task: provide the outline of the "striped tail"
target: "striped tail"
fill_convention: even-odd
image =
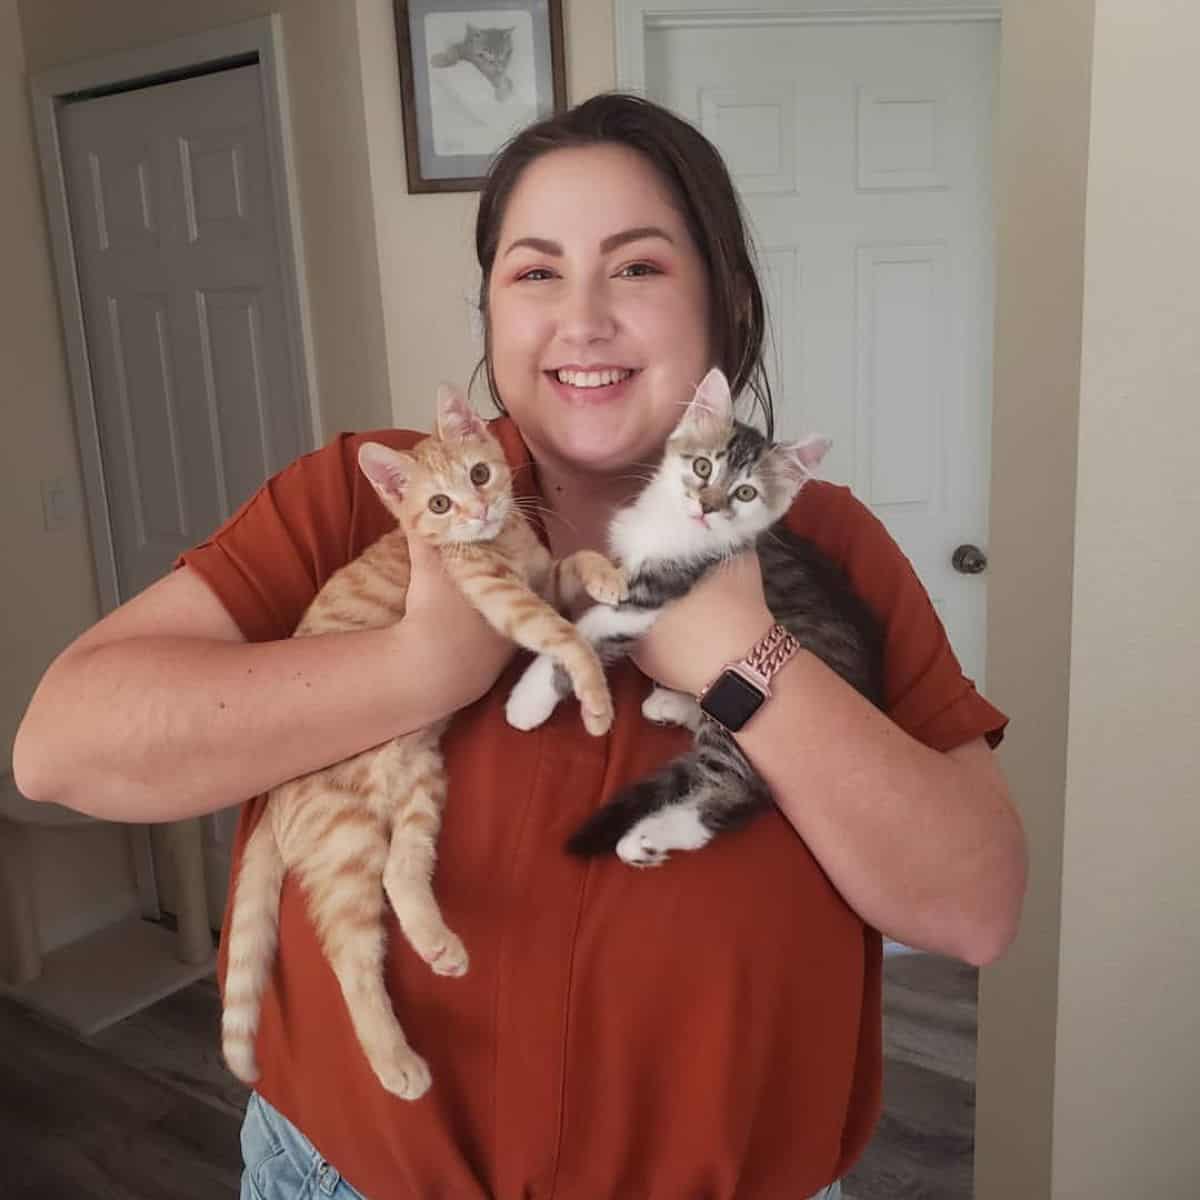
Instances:
[[[619,842],[638,822],[687,796],[701,782],[701,763],[699,754],[693,751],[678,757],[651,775],[625,788],[587,820],[566,842],[566,851],[580,857],[592,857],[615,852]]]
[[[255,1044],[260,1017],[262,995],[273,966],[277,945],[280,896],[285,867],[276,843],[269,814],[264,814],[249,838],[240,865],[232,911],[222,1024],[222,1047],[225,1060],[235,1076],[249,1085],[258,1078]]]

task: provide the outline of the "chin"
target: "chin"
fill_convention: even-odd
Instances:
[[[616,432],[606,435],[598,430],[589,434],[548,440],[547,447],[563,463],[575,469],[600,474],[628,469],[636,464],[656,463],[661,456],[664,439],[657,440],[644,434],[639,436]]]

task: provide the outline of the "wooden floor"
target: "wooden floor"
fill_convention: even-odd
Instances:
[[[213,982],[203,980],[86,1042],[43,1024],[9,1002],[0,1001],[0,1199],[5,1200],[235,1200],[241,1168],[238,1135],[246,1091],[226,1072],[217,1052],[218,999]],[[971,1194],[976,974],[971,968],[921,954],[888,958],[885,968],[885,1112],[875,1139],[846,1184],[846,1200],[969,1200]]]
[[[955,961],[920,953],[885,958],[884,1019],[885,1072],[883,1114],[872,1143],[844,1183],[845,1200],[968,1200],[973,1196],[973,1175],[977,970]]]

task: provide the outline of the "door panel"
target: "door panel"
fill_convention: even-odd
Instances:
[[[959,575],[950,562],[960,543],[985,544],[989,466],[992,298],[991,115],[999,25],[983,21],[838,21],[742,25],[724,14],[720,23],[651,28],[646,35],[646,92],[697,124],[720,147],[738,186],[758,249],[772,325],[769,361],[781,435],[823,432],[835,440],[823,474],[851,486],[897,538],[932,596],[966,672],[981,683],[984,675],[985,577]]]
[[[309,448],[287,341],[279,259],[257,67],[248,66],[65,105],[60,130],[76,247],[120,597],[126,599],[169,570],[174,557],[225,519],[267,476]]]
[[[281,266],[284,243],[277,232],[258,67],[246,66],[64,105],[59,126],[96,410],[107,507],[116,558],[118,597],[124,601],[170,570],[174,558],[225,520],[267,477],[311,447],[299,370],[289,355]],[[217,921],[224,901],[233,827],[232,811],[205,821],[205,852],[212,917]],[[156,853],[161,899],[172,909],[174,889],[170,854]]]

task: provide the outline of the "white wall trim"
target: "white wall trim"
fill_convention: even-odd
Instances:
[[[877,23],[922,23],[952,21],[1001,21],[1000,0],[982,3],[978,0],[753,0],[740,7],[736,0],[614,0],[617,88],[641,94],[645,92],[645,43],[647,31],[690,28],[756,28],[780,26]]]
[[[97,421],[59,137],[58,114],[66,96],[83,91],[143,79],[250,54],[258,54],[269,162],[281,238],[284,304],[290,358],[297,367],[296,385],[302,390],[301,402],[308,414],[312,446],[325,440],[318,393],[296,179],[290,131],[282,23],[277,13],[198,34],[50,68],[33,76],[30,87],[75,413],[82,470],[90,517],[91,538],[102,612],[108,612],[120,603],[113,537],[109,521]]]

